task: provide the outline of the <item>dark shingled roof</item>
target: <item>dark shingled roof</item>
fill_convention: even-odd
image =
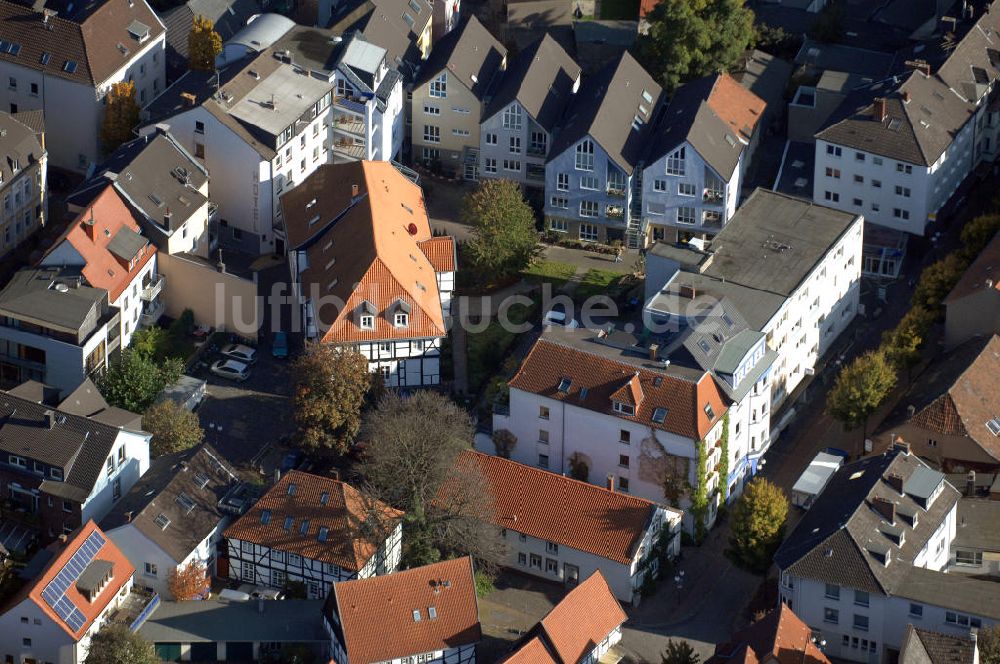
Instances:
[[[951,608],[961,609],[993,592],[996,609],[1000,611],[1000,595],[983,587],[958,587],[967,579],[913,566],[915,558],[957,503],[960,493],[945,480],[943,474],[933,472],[916,456],[894,449],[882,455],[865,458],[840,468],[813,505],[775,555],[775,562],[782,571],[797,576],[885,595],[906,597]],[[921,500],[906,492],[907,482],[913,478],[933,474],[942,488],[932,503],[925,508]],[[895,518],[894,524],[876,508],[879,503],[891,504]],[[905,487],[902,496],[890,483],[896,475]],[[915,527],[905,514],[918,514]],[[903,535],[902,545],[892,535],[900,531]],[[888,563],[879,559],[888,552]],[[991,610],[985,606],[976,613]]]
[[[556,135],[549,157],[550,162],[586,136],[590,136],[626,174],[631,175],[640,157],[647,148],[652,131],[654,109],[658,107],[662,89],[632,56],[626,52],[617,60],[610,63],[599,73],[583,81],[562,130]],[[633,126],[637,114],[642,122],[637,130]],[[643,91],[651,97],[652,103],[643,99]],[[639,107],[645,107],[645,114]]]
[[[165,12],[161,16],[166,27],[167,61],[173,72],[183,71],[188,68],[188,40],[195,16],[204,16],[213,21],[215,30],[224,43],[246,25],[249,18],[261,11],[259,3],[255,0],[191,0]]]
[[[227,460],[206,443],[195,448],[156,458],[149,469],[101,522],[101,527],[114,538],[113,530],[131,524],[178,563],[182,562],[207,536],[229,517],[220,507],[220,502],[241,482]],[[154,521],[161,515],[169,518],[169,524],[165,529]]]
[[[41,110],[33,113],[19,113],[12,116],[4,113],[0,113],[0,182],[10,183],[14,176],[13,166],[16,162],[20,171],[38,162],[45,152],[40,136],[44,129],[38,129],[26,123],[41,124],[40,116]]]
[[[978,101],[1000,75],[1000,52],[996,45],[1000,22],[1000,7],[981,15],[974,28],[965,35],[942,66],[929,76],[919,71],[908,72],[854,90],[831,117],[826,126],[815,135],[819,139],[914,164],[928,166],[935,163],[950,145],[954,137],[976,111]],[[878,118],[875,112],[875,99],[886,99],[886,118]]]
[[[916,628],[912,624],[907,626],[907,632],[900,650],[899,659],[899,664],[973,664],[976,645],[970,634],[947,634]]]
[[[507,53],[506,48],[472,15],[459,26],[454,29],[436,43],[416,82],[418,86],[426,83],[437,76],[445,69],[449,72],[449,80],[457,79],[480,100],[493,90],[503,70]]]
[[[111,453],[119,432],[118,428],[81,416],[54,409],[50,406],[14,396],[7,391],[0,394],[0,451],[38,461],[63,469],[64,481],[44,480],[39,488],[42,492],[83,502],[90,493],[104,469],[104,462]],[[46,423],[46,412],[52,413],[51,428]]]
[[[543,38],[533,43],[518,55],[515,61],[510,65],[484,115],[484,120],[502,111],[513,101],[517,100],[535,122],[547,131],[551,132],[562,115],[567,105],[572,100],[574,83],[580,78],[581,69],[559,44],[547,33]]]

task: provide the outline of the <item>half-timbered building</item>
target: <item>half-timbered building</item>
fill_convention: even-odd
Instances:
[[[226,529],[229,577],[257,585],[284,589],[289,582],[304,584],[308,599],[325,598],[332,583],[391,573],[398,568],[401,554],[402,513],[380,502],[365,498],[359,491],[342,481],[298,471],[292,471],[283,477],[243,516]]]

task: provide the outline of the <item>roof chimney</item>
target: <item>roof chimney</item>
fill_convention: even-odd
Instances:
[[[904,104],[908,104],[911,100],[911,96],[909,91],[902,91],[901,96],[902,100]]]
[[[929,77],[931,73],[930,64],[924,60],[917,59],[913,60],[907,60],[904,64],[907,68],[914,71],[918,71]]]
[[[899,475],[894,473],[890,474],[886,477],[886,482],[901,495],[904,495],[903,486],[903,478]]]
[[[187,92],[184,92],[180,94],[181,99],[185,101],[188,105],[193,107],[197,105],[197,98],[195,94]]]
[[[893,449],[902,453],[906,455],[910,455],[911,449],[910,444],[905,441],[902,437],[898,437],[893,439]]]
[[[884,122],[887,116],[887,104],[886,99],[881,97],[874,100],[873,109],[873,116],[879,123]]]
[[[659,349],[659,345],[655,343],[650,343],[648,348],[649,354],[649,359],[656,362]]]
[[[614,475],[609,473],[606,479],[606,487],[608,490],[613,492],[615,489],[615,479]]]
[[[357,197],[359,194],[359,185],[357,184],[352,184],[352,197]]]
[[[697,291],[694,286],[682,284],[679,289],[679,296],[683,298],[694,299],[697,295]]]
[[[64,533],[63,533],[58,536],[58,542],[62,545],[64,546],[67,542],[68,538],[66,534]]]
[[[880,514],[891,524],[895,524],[895,504],[889,500],[879,497],[872,498],[872,506],[874,510]]]
[[[46,429],[53,429],[55,424],[55,415],[54,411],[50,410],[46,410],[43,414],[44,425]]]

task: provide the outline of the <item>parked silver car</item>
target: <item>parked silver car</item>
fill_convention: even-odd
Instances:
[[[210,371],[216,375],[228,379],[243,382],[250,376],[250,367],[246,364],[237,360],[227,359],[215,361],[211,366]]]
[[[221,348],[220,353],[225,357],[236,360],[245,364],[254,364],[257,360],[257,351],[251,347],[241,344],[229,344]]]

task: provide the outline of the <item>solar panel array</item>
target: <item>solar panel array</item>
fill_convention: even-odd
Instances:
[[[106,542],[105,538],[100,532],[95,530],[74,554],[63,568],[41,593],[43,599],[74,632],[80,631],[86,622],[83,613],[65,596],[68,590],[83,572]]]

